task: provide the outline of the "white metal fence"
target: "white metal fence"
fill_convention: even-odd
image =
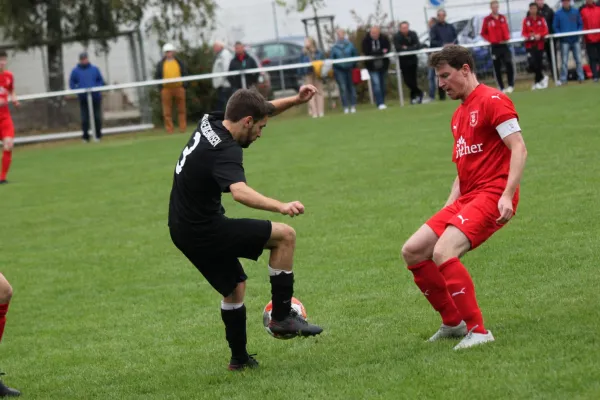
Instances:
[[[250,74],[274,71],[296,69],[304,67],[310,67],[311,63],[298,63],[286,65],[260,68],[213,74],[213,73],[189,76],[178,78],[146,81],[112,85],[87,89],[67,90],[19,96],[19,100],[23,103],[45,99],[52,101],[63,101],[67,98],[86,93],[90,117],[90,136],[93,137],[94,127],[94,110],[92,106],[92,93],[97,92],[117,92],[123,89],[141,89],[164,84],[179,82],[190,82],[211,79],[215,77],[224,77],[242,75],[242,81],[245,86],[245,75]],[[54,132],[35,135],[18,136],[14,139],[16,144],[21,144],[81,137],[81,131],[72,131],[70,132]],[[110,134],[139,131],[153,129],[154,125],[140,118],[140,123],[131,125],[103,129],[103,134]],[[383,56],[395,60],[400,56],[421,55],[426,55],[440,50],[440,48],[426,48],[420,50],[403,52],[400,54],[393,52]],[[398,100],[401,107],[405,105],[402,87],[402,73],[398,62],[394,62],[398,88]],[[551,47],[551,60],[554,83],[558,82],[558,67],[554,40],[547,40]],[[599,29],[561,34],[547,35],[546,39],[557,39],[570,36],[580,36],[592,33],[600,33]],[[350,62],[356,62],[374,59],[375,57],[360,56],[346,59],[328,60],[332,64]],[[485,42],[463,45],[467,48],[488,48],[490,44]],[[524,43],[525,39],[516,39],[505,43],[513,44]],[[140,107],[144,107],[141,100]]]

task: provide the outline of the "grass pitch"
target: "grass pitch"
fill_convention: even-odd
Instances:
[[[279,341],[268,336],[261,324],[262,307],[270,300],[265,253],[258,263],[244,262],[249,277],[247,294],[249,351],[258,353],[260,369],[239,374],[227,372],[228,350],[219,313],[219,297],[171,243],[166,223],[169,192],[174,166],[188,136],[143,135],[108,139],[100,145],[71,145],[16,149],[10,184],[0,188],[2,219],[0,238],[1,269],[13,284],[14,295],[1,352],[0,367],[9,373],[5,381],[22,390],[26,399],[353,399],[444,398],[529,399],[600,398],[600,348],[598,338],[600,291],[600,214],[598,207],[600,188],[598,85],[569,86],[540,92],[514,93],[529,153],[518,214],[510,224],[463,261],[472,273],[487,326],[496,336],[496,343],[458,353],[451,350],[455,342],[425,343],[441,322],[413,283],[399,256],[401,243],[445,202],[455,173],[449,123],[456,101],[378,111],[368,106],[355,115],[332,115],[316,120],[303,117],[272,120],[263,137],[244,154],[249,184],[264,194],[288,201],[301,200],[308,212],[296,219],[249,210],[225,197],[229,216],[265,217],[290,223],[298,232],[295,294],[306,306],[310,320],[325,327],[325,334],[315,339]]]

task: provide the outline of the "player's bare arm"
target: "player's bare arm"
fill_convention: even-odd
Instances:
[[[297,95],[275,100],[271,101],[271,102],[275,108],[275,112],[270,116],[275,116],[293,107],[307,102],[317,93],[317,89],[312,85],[303,85],[300,89]]]
[[[261,210],[275,212],[293,217],[304,213],[304,206],[298,201],[287,203],[283,203],[277,200],[264,196],[250,187],[244,182],[239,182],[234,184],[230,185],[229,189],[234,200],[248,207]]]
[[[458,176],[454,180],[449,197],[445,205],[445,207],[450,205],[456,201],[460,196],[461,195],[460,190],[460,184]]]
[[[507,184],[504,192],[499,201],[498,206],[500,217],[496,220],[500,224],[504,224],[510,220],[514,213],[512,201],[516,191],[521,181],[527,157],[527,150],[521,132],[516,132],[504,138],[503,140],[506,145],[511,151],[510,166]]]

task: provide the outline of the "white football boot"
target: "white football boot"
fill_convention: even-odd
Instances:
[[[429,338],[428,342],[434,342],[441,339],[454,338],[463,338],[468,333],[467,326],[464,320],[459,325],[455,326],[450,326],[442,324],[438,331],[431,337]]]
[[[473,332],[473,330],[477,328],[475,325],[471,330],[459,343],[459,344],[454,347],[454,350],[458,350],[462,349],[471,348],[471,347],[495,341],[491,331],[488,330],[485,334]]]

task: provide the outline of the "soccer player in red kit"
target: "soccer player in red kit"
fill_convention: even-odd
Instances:
[[[2,140],[3,146],[0,174],[0,184],[7,183],[6,177],[9,170],[12,159],[12,153],[14,134],[14,128],[8,105],[9,97],[10,97],[15,107],[20,106],[14,91],[14,78],[12,73],[6,70],[7,58],[7,53],[4,51],[0,51],[0,140]]]
[[[414,281],[434,308],[442,316],[442,326],[428,341],[457,337],[463,340],[453,348],[457,350],[493,341],[493,334],[485,328],[482,315],[477,302],[472,279],[460,259],[465,253],[478,247],[511,219],[516,211],[519,198],[519,187],[527,154],[513,102],[502,92],[479,83],[474,72],[474,60],[468,49],[453,44],[432,55],[430,62],[438,77],[440,87],[454,100],[459,99],[462,103],[454,113],[450,126],[454,139],[452,160],[456,163],[458,173],[445,206],[422,226],[403,246],[402,255],[414,277]]]
[[[6,314],[8,310],[9,303],[12,297],[12,287],[3,275],[4,274],[0,273],[0,342],[2,338],[6,321]],[[8,387],[0,380],[0,397],[16,397],[20,395],[20,392],[14,389]],[[4,374],[0,372],[0,376]]]

